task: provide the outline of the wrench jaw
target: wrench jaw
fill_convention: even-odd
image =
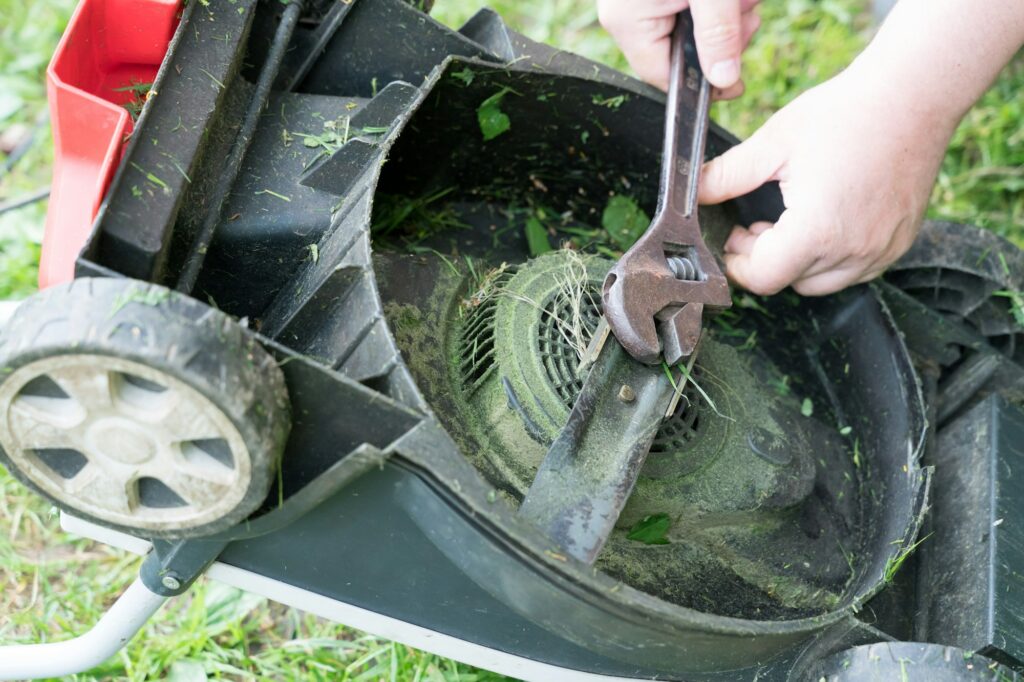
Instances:
[[[695,350],[701,334],[703,312],[729,308],[732,302],[727,281],[710,251],[702,240],[696,216],[658,215],[650,229],[623,256],[607,275],[602,292],[604,316],[616,338],[633,358],[646,364],[657,364],[663,360],[673,365],[691,355]],[[672,267],[669,259],[684,257],[688,267]]]
[[[702,333],[702,320],[704,305],[700,303],[688,303],[680,308],[672,309],[667,309],[658,314],[658,329],[659,335],[663,342],[663,350],[664,360],[668,365],[673,366],[689,358],[695,352]]]
[[[667,263],[660,264],[641,253],[627,261],[628,252],[607,275],[603,285],[602,298],[604,316],[614,335],[630,356],[646,364],[657,364],[661,358],[661,344],[654,316],[661,308],[652,294],[652,287],[657,290],[656,280],[675,279]],[[638,278],[637,273],[644,274]]]

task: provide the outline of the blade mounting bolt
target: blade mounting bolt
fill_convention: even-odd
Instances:
[[[635,392],[629,385],[623,384],[620,388],[618,394],[619,400],[625,403],[632,403],[636,398]]]

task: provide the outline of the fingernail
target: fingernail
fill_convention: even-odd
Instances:
[[[718,62],[713,65],[708,76],[708,80],[717,87],[722,88],[726,88],[732,85],[739,79],[740,73],[740,63],[738,59],[731,59]]]

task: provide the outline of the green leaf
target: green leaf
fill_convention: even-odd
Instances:
[[[811,417],[813,414],[813,403],[810,398],[804,398],[801,407],[801,414],[805,417]]]
[[[608,233],[615,245],[624,250],[629,248],[646,230],[650,223],[650,219],[630,196],[616,195],[610,198],[602,214],[602,226]]]
[[[661,513],[647,516],[632,527],[627,535],[628,539],[652,545],[669,544],[666,536],[671,524],[670,518],[667,514]]]
[[[477,110],[478,122],[485,141],[493,139],[510,129],[511,125],[510,119],[500,108],[501,101],[510,90],[505,88],[483,101]]]
[[[541,222],[536,217],[530,217],[525,224],[525,232],[531,256],[537,256],[552,251],[548,236],[547,230]]]

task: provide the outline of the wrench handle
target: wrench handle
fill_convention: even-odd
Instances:
[[[711,88],[701,69],[697,54],[692,16],[689,9],[678,13],[671,40],[671,56],[669,86],[666,105],[666,121],[657,214],[668,211],[689,218],[697,209],[698,185],[709,121],[710,93]],[[683,111],[692,111],[695,115],[683,117]],[[680,159],[680,152],[686,155]],[[680,182],[681,173],[685,178]]]

